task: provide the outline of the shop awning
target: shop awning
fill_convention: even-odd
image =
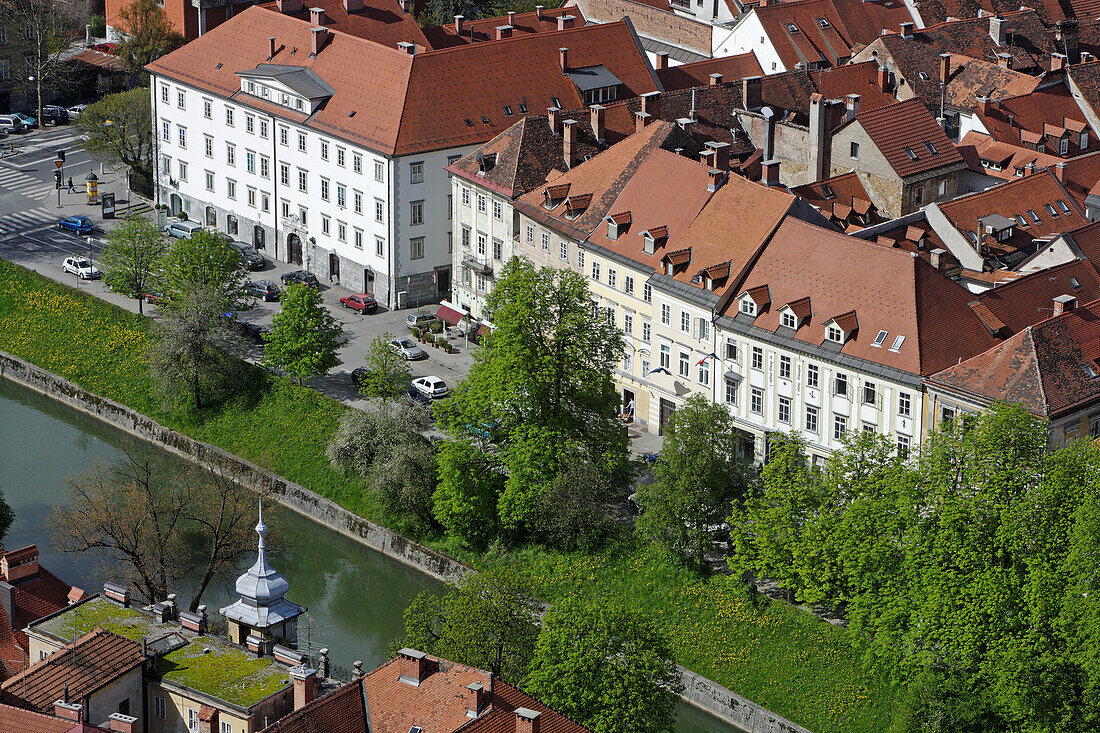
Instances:
[[[475,336],[480,337],[492,331],[488,325],[483,324],[479,326]]]
[[[464,315],[446,305],[440,305],[440,306],[436,313],[437,317],[451,326],[457,326],[461,321]]]

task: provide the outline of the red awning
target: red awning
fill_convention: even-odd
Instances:
[[[436,316],[451,326],[456,326],[461,322],[463,315],[457,311],[445,305],[441,305],[437,311]]]
[[[480,337],[490,332],[490,327],[483,324],[479,326],[479,327],[476,333],[476,337]]]

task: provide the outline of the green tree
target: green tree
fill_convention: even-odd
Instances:
[[[533,600],[532,588],[505,569],[492,569],[467,575],[442,597],[427,591],[421,593],[406,610],[404,616],[405,636],[393,644],[394,648],[410,647],[465,664],[487,670],[513,684],[519,684],[533,652],[538,632],[539,604]]]
[[[431,416],[426,407],[411,400],[394,400],[367,405],[363,410],[350,410],[345,413],[338,429],[326,447],[326,453],[333,466],[343,473],[367,478],[376,459],[391,448],[405,444],[415,439],[422,439],[420,433],[431,426]]]
[[[581,457],[624,484],[629,478],[627,433],[617,418],[620,400],[612,379],[612,370],[623,357],[622,333],[604,318],[594,317],[586,281],[574,272],[539,267],[515,258],[504,266],[486,305],[496,328],[486,344],[480,349],[468,376],[436,410],[442,425],[453,438],[466,434],[473,425],[500,425],[498,447],[480,447],[483,463],[497,465],[505,479],[496,506],[498,523],[513,540],[538,526],[543,496],[568,463]],[[450,485],[449,462],[441,458],[441,488]]]
[[[374,338],[367,350],[365,357],[367,371],[359,385],[359,391],[362,396],[370,398],[393,398],[403,395],[410,382],[411,370],[406,360],[388,344],[394,337],[388,331]]]
[[[81,9],[71,0],[0,0],[0,18],[11,41],[21,53],[10,55],[8,61],[22,60],[22,68],[17,68],[15,78],[29,79],[35,90],[37,118],[44,127],[42,110],[45,99],[50,92],[67,93],[74,80],[74,70],[65,53],[82,31]]]
[[[169,247],[164,264],[164,289],[173,299],[173,303],[190,291],[201,290],[218,299],[223,312],[245,310],[252,306],[245,291],[248,283],[247,273],[238,252],[229,246],[222,235],[206,230],[198,230],[189,238],[177,238]]]
[[[526,691],[596,733],[655,733],[670,729],[678,692],[682,689],[682,683],[668,639],[658,625],[639,612],[603,599],[581,599],[574,596],[554,606],[545,616],[526,679]]]
[[[726,406],[714,403],[699,393],[692,396],[672,414],[665,427],[661,459],[654,467],[655,482],[638,487],[637,498],[643,510],[636,523],[637,533],[646,539],[663,545],[687,562],[702,564],[714,538],[714,527],[723,523],[729,515],[732,504],[741,500],[750,484],[750,467],[741,455],[741,439]]]
[[[158,276],[167,246],[163,236],[149,219],[131,214],[108,234],[108,243],[101,256],[101,265],[105,272],[104,280],[112,289],[138,301],[139,313],[143,313],[144,295],[150,291]]]
[[[147,88],[136,88],[130,90],[106,96],[84,110],[77,120],[77,126],[84,136],[83,148],[98,161],[129,166],[138,176],[152,184],[155,148],[152,137],[150,96]]]
[[[454,438],[444,443],[438,454],[439,481],[433,496],[433,511],[436,518],[450,533],[462,539],[475,548],[484,549],[497,536],[499,529],[497,502],[505,481],[501,467],[484,449],[463,438]]]
[[[274,317],[271,331],[263,335],[265,350],[263,361],[265,365],[283,370],[294,377],[300,385],[313,376],[326,373],[339,363],[338,350],[346,342],[341,325],[324,305],[319,292],[303,284],[295,284],[282,293],[281,310]]]
[[[389,447],[378,454],[366,477],[368,486],[382,501],[388,510],[397,514],[410,524],[415,531],[422,532],[435,523],[432,511],[432,496],[436,487],[437,463],[435,451],[425,438],[416,434],[408,440]]]
[[[14,511],[7,502],[1,487],[0,489],[0,541],[1,543],[15,520],[16,516]]]
[[[124,66],[128,72],[145,78],[144,66],[185,44],[186,39],[172,27],[171,21],[162,6],[154,0],[132,0],[119,11],[118,25],[126,30],[126,36],[117,51]]]
[[[597,466],[579,456],[576,461],[568,462],[562,472],[554,478],[544,496],[540,513],[542,517],[538,529],[538,537],[551,547],[567,551],[596,552],[619,528],[612,510],[615,498],[613,488],[615,481]]]

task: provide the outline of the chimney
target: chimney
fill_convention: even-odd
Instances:
[[[605,107],[598,104],[590,106],[590,121],[593,134],[597,141],[602,143],[605,142],[605,128],[604,115]]]
[[[363,676],[363,662],[359,660],[353,661],[353,668],[352,679],[355,680],[361,679]]]
[[[708,172],[709,179],[707,189],[708,192],[715,192],[721,187],[725,180],[726,176],[725,172],[716,168],[712,168]]]
[[[845,121],[853,119],[859,114],[860,102],[860,94],[849,94],[845,98],[846,102]]]
[[[515,25],[515,15],[516,15],[515,11],[509,11],[507,14],[507,25],[514,27]]]
[[[635,132],[641,132],[649,123],[652,116],[645,112],[639,111],[635,113]]]
[[[315,26],[310,29],[311,33],[311,58],[317,56],[327,43],[330,35],[329,31],[324,26]]]
[[[200,606],[200,613],[192,613],[188,611],[180,611],[179,616],[181,626],[186,629],[202,635],[206,632],[207,622],[205,611],[206,606]]]
[[[399,0],[399,4],[401,8],[403,14],[408,14],[409,12],[410,0]]]
[[[723,80],[723,75],[719,73],[711,73],[709,79],[709,86],[716,86],[721,84]]]
[[[466,686],[467,693],[466,698],[467,717],[477,717],[484,706],[487,695],[485,685],[479,682],[473,682]]]
[[[111,582],[105,582],[103,588],[103,595],[108,599],[124,607],[129,607],[130,601],[130,593],[129,589]]]
[[[454,15],[454,31],[456,35],[461,35],[463,31],[463,23],[464,17],[461,15]]]
[[[263,656],[265,649],[264,639],[259,635],[255,633],[249,633],[245,640],[245,647],[250,651],[257,655],[257,657]]]
[[[901,34],[903,39],[912,39],[915,26],[915,23],[911,22],[902,22],[900,25]]]
[[[523,707],[515,708],[516,720],[516,725],[515,729],[516,733],[540,733],[540,712]]]
[[[292,14],[300,12],[304,6],[303,0],[276,0],[276,5],[278,12],[285,14]]]
[[[699,160],[700,164],[705,165],[712,169],[715,168],[713,161],[714,150],[704,148],[699,154]]]
[[[571,15],[560,15],[557,20],[557,26],[558,30],[573,29],[575,21],[575,16]]]
[[[315,7],[310,8],[311,24],[315,26],[324,26],[324,14],[325,12],[323,8]]]
[[[1081,58],[1078,49],[1078,21],[1070,19],[1065,19],[1056,22],[1055,38],[1058,49],[1067,56],[1066,64],[1076,64]]]
[[[730,144],[725,142],[712,142],[705,143],[707,148],[711,149],[714,154],[714,162],[713,167],[722,171],[729,171],[729,152]]]
[[[1056,316],[1075,309],[1077,304],[1077,300],[1075,296],[1066,294],[1053,298],[1054,307],[1053,309]]]
[[[766,128],[765,137],[762,156],[764,161],[771,160],[774,156],[775,129],[776,121],[775,111],[769,106],[761,108],[761,114],[764,119]]]
[[[198,716],[198,733],[218,733],[220,713],[218,709],[208,706],[203,706],[200,710]]]
[[[315,670],[302,665],[289,670],[293,683],[293,709],[296,711],[312,702],[316,694],[317,676]]]
[[[694,126],[695,121],[687,116],[683,118],[677,118],[676,122],[679,127],[684,131],[690,134],[693,124]]]
[[[745,110],[752,111],[758,110],[762,105],[762,98],[761,85],[762,77],[758,76],[752,76],[742,79],[742,104]]]
[[[1012,57],[1011,54],[1005,53],[1001,53],[997,55],[998,63],[1002,68],[1009,69],[1011,68]]]
[[[1007,39],[1007,35],[1006,20],[996,15],[989,17],[989,34],[994,43],[1000,47],[1006,45]]]
[[[827,106],[822,95],[815,92],[810,96],[808,155],[808,169],[811,180],[816,181],[825,179],[826,118]]]
[[[776,187],[780,185],[779,175],[780,163],[779,159],[765,160],[761,164],[763,172],[762,178],[762,182],[766,184],[769,188]]]
[[[360,12],[363,10],[363,0],[343,0],[345,11],[350,14]]]
[[[947,260],[946,255],[948,254],[947,249],[939,248],[931,251],[930,254],[930,264],[937,270],[942,272],[946,270],[947,264]]]
[[[415,686],[419,685],[427,676],[428,660],[425,653],[409,648],[403,648],[398,653],[398,661],[399,681]]]
[[[668,68],[669,54],[666,52],[661,52],[656,54],[656,70],[663,70]]]
[[[975,98],[979,113],[984,116],[990,115],[992,110],[992,100],[987,96],[980,96]]]
[[[536,19],[539,21],[544,21],[544,6],[540,5],[535,6]]]
[[[890,81],[890,74],[888,68],[884,65],[880,65],[877,69],[877,82],[881,91],[885,93],[889,93]]]
[[[660,92],[655,91],[647,93],[641,95],[641,111],[649,115],[653,118],[660,118]]]
[[[564,47],[559,49],[559,63],[561,71],[564,72],[568,69],[568,48]]]
[[[560,123],[560,108],[554,107],[547,108],[547,117],[548,125],[553,135],[556,137],[561,134]]]
[[[1067,59],[1065,54],[1059,53],[1053,53],[1051,56],[1051,71],[1059,71],[1065,69]]]
[[[319,650],[318,670],[319,674],[322,679],[328,679],[330,672],[330,661],[328,657],[329,649],[326,647]]]
[[[108,717],[109,725],[109,730],[118,733],[135,733],[137,718],[119,713],[113,713]]]
[[[1065,182],[1065,171],[1067,164],[1064,160],[1055,165],[1055,169],[1054,171],[1057,178],[1060,182]]]
[[[78,723],[82,722],[83,718],[83,705],[67,702],[64,700],[59,700],[54,702],[54,717]]]
[[[562,121],[563,129],[563,155],[565,163],[568,169],[572,169],[576,165],[577,159],[577,134],[578,136],[577,123],[575,120],[570,119]]]
[[[511,38],[513,34],[513,26],[509,25],[505,25],[501,26],[496,26],[496,39],[499,40],[507,38]]]
[[[409,55],[414,56],[416,55],[416,44],[407,41],[397,42],[397,47],[402,50]]]
[[[276,51],[276,37],[268,37],[268,47],[269,53],[267,59],[269,61],[274,58]]]
[[[89,48],[92,44],[92,28],[90,24],[85,24],[85,46]]]
[[[945,84],[950,80],[951,68],[951,53],[943,53],[939,55],[940,61],[940,81]]]
[[[1081,63],[1090,63],[1096,59],[1090,52],[1084,51],[1079,52],[1079,58]]]

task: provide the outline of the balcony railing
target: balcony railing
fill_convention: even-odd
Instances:
[[[471,253],[463,253],[462,264],[476,273],[487,275],[492,275],[493,270],[491,262],[485,259],[479,257]]]

